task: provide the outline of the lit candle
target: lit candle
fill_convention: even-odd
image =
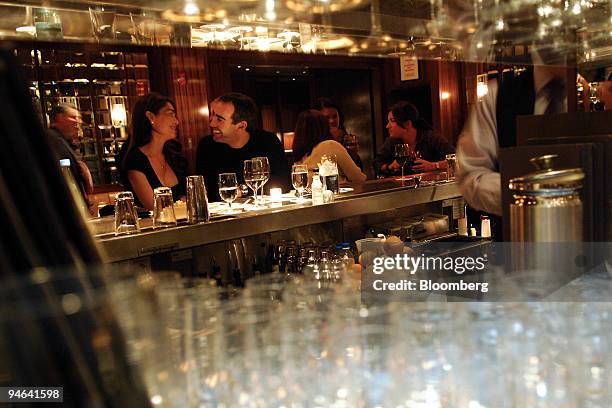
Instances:
[[[271,188],[270,191],[270,196],[272,201],[276,202],[280,202],[282,197],[282,189],[280,188]]]

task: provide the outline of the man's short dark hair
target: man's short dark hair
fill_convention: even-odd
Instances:
[[[217,98],[217,100],[226,103],[231,103],[234,107],[234,112],[232,116],[232,123],[237,123],[241,121],[247,121],[247,133],[258,127],[258,110],[256,104],[249,96],[239,93],[227,93]]]
[[[70,110],[77,110],[78,112],[77,108],[70,104],[66,103],[61,103],[54,106],[53,107],[49,113],[49,116],[50,122],[55,122],[57,115],[66,113]]]

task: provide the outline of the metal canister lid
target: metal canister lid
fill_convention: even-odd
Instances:
[[[554,160],[559,156],[554,154],[531,158],[530,161],[538,170],[521,177],[514,178],[509,181],[509,188],[514,191],[521,191],[526,193],[545,194],[550,194],[554,195],[561,194],[569,194],[582,187],[582,181],[585,176],[584,172],[581,168],[559,169],[553,169]]]

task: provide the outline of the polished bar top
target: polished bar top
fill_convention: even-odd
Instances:
[[[98,240],[109,263],[150,255],[154,253],[187,248],[248,236],[343,219],[347,217],[374,213],[457,197],[461,196],[457,182],[447,182],[424,187],[414,188],[414,182],[410,180],[403,182],[397,179],[371,180],[361,185],[351,185],[354,190],[337,196],[334,202],[319,205],[293,203],[285,203],[276,207],[236,214],[228,218],[223,218],[193,225],[181,224],[174,228],[155,230],[143,226],[141,234],[115,236],[111,234],[97,235]]]

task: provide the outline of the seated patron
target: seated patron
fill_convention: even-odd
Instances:
[[[446,169],[446,155],[454,152],[454,148],[444,138],[437,134],[427,122],[419,117],[419,112],[413,104],[405,101],[401,101],[391,107],[388,116],[388,122],[386,127],[390,133],[377,155],[374,162],[376,173],[380,176],[391,176],[401,174],[401,167],[395,158],[394,153],[395,146],[399,144],[409,144],[411,151],[416,153],[417,157],[412,166],[404,169],[405,174],[428,172]]]
[[[355,163],[363,171],[363,164],[359,154],[359,145],[357,137],[347,132],[344,126],[344,117],[338,108],[330,98],[320,98],[317,103],[315,108],[321,112],[325,116],[329,123],[330,133],[334,140],[340,143],[344,146]]]
[[[211,135],[203,138],[198,145],[196,157],[196,173],[204,176],[209,200],[214,201],[220,201],[218,189],[218,174],[223,173],[236,173],[238,183],[243,184],[243,161],[258,157],[267,157],[270,164],[270,178],[265,187],[266,192],[272,187],[280,188],[285,192],[290,190],[290,173],[283,146],[279,139],[272,133],[257,128],[257,108],[253,100],[248,96],[238,93],[229,93],[215,99],[211,104],[210,121]]]
[[[122,179],[127,181],[129,189],[134,192],[137,204],[149,210],[153,210],[153,190],[158,187],[165,186],[171,188],[175,201],[185,196],[187,168],[186,161],[181,152],[180,145],[176,140],[179,121],[176,116],[176,109],[175,104],[171,99],[156,93],[151,93],[138,99],[134,106],[131,123],[132,133],[129,139],[129,146],[121,164]]]
[[[340,182],[363,182],[368,178],[359,168],[355,163],[345,148],[330,135],[328,121],[326,117],[317,110],[312,109],[303,112],[299,114],[295,130],[295,134],[292,147],[296,164],[304,164],[308,166],[309,170],[317,168],[322,156],[335,156],[337,162]]]
[[[89,195],[93,193],[93,178],[86,164],[76,152],[78,151],[78,134],[81,117],[79,111],[74,107],[70,105],[61,103],[53,107],[50,113],[50,125],[48,130],[56,155],[57,159],[69,159],[71,172],[88,207],[93,215],[93,206],[89,199]]]

